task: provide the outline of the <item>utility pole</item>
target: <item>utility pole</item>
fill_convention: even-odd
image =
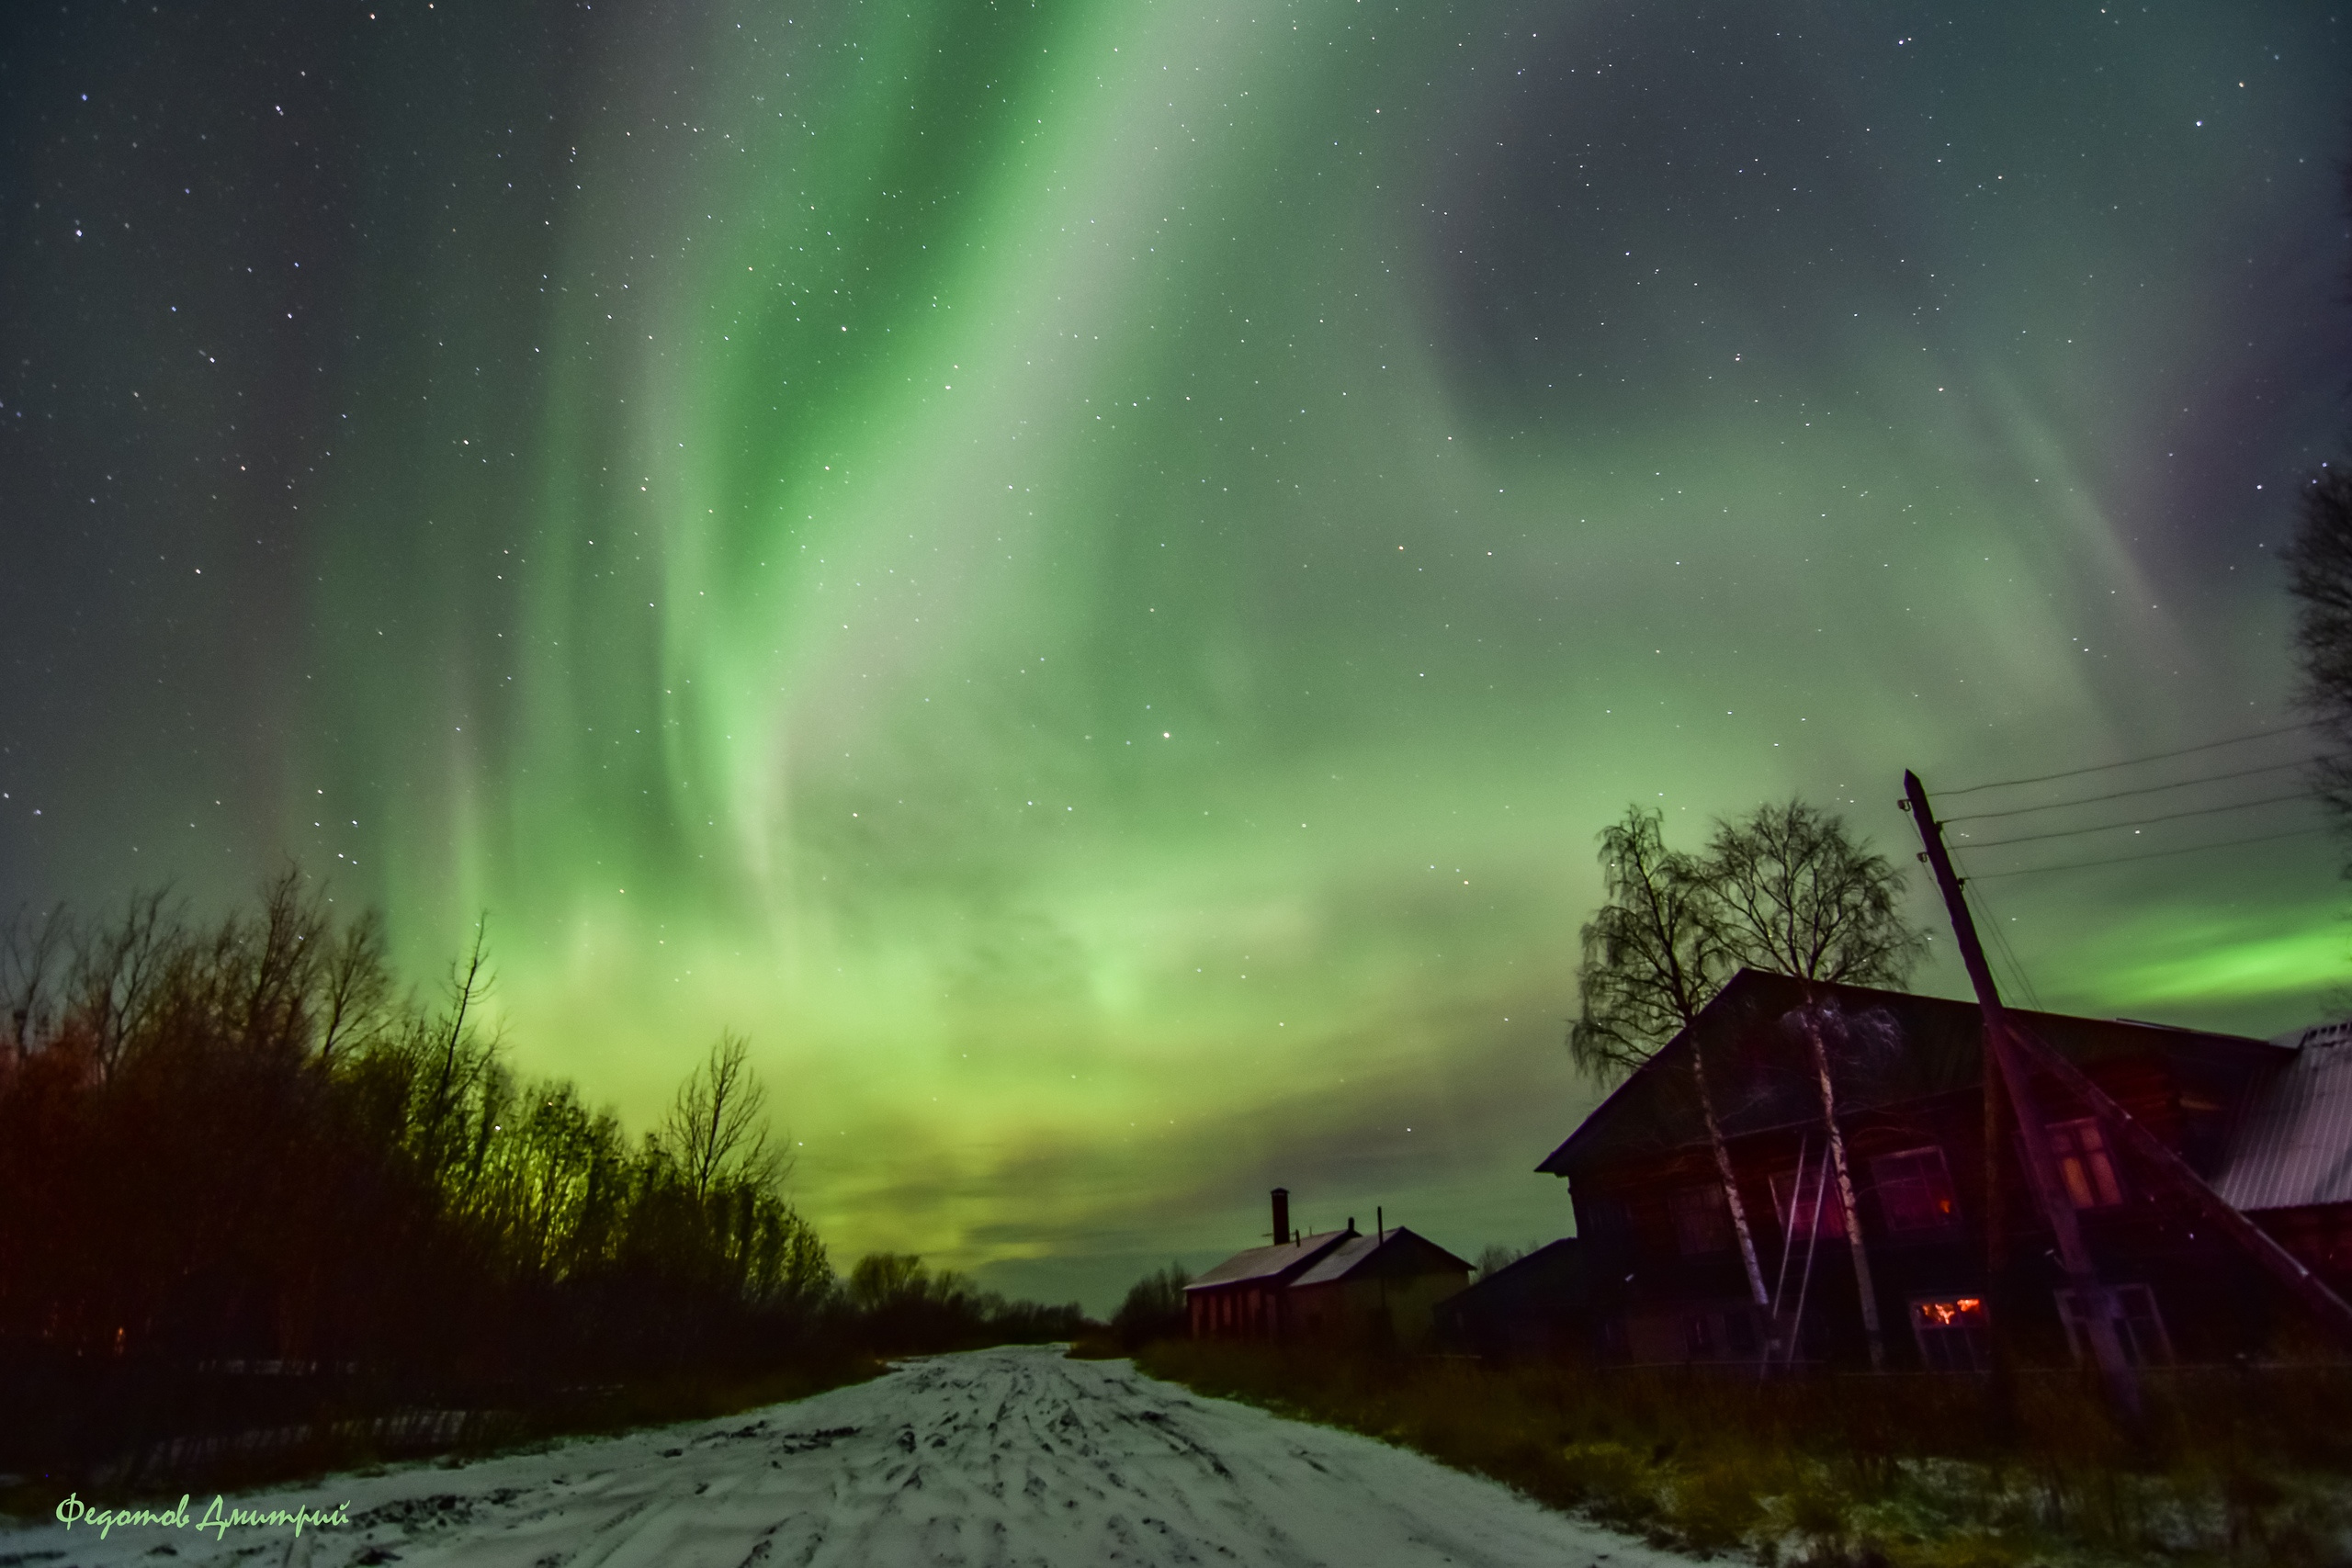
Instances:
[[[1984,1149],[1984,1210],[1985,1228],[1985,1276],[1984,1297],[1990,1357],[1988,1402],[1998,1441],[2007,1442],[2014,1437],[2018,1422],[2015,1344],[2009,1330],[2009,1315],[2015,1306],[2010,1283],[2011,1260],[2008,1235],[2009,1184],[2007,1165],[2012,1144],[2012,1113],[1988,1051],[1984,1053],[1982,1124]]]
[[[1904,808],[1912,813],[1928,861],[1943,897],[1957,942],[1983,1012],[1986,1095],[1993,1095],[1996,1072],[2018,1125],[2017,1145],[2030,1185],[2056,1239],[2058,1252],[2094,1360],[2117,1406],[2136,1416],[2140,1410],[2139,1384],[2117,1332],[2114,1293],[2099,1282],[2081,1235],[2078,1216],[2058,1174],[2046,1127],[2008,1021],[1924,786],[1914,773],[1905,770]]]

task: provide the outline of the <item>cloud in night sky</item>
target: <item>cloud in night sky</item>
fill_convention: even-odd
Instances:
[[[2352,333],[2340,303],[2343,27],[2295,4],[2176,11],[1928,6],[795,6],[450,7],[243,6],[17,18],[0,57],[6,129],[0,627],[10,698],[0,758],[0,894],[96,906],[167,877],[207,904],[237,897],[288,853],[388,915],[405,964],[426,976],[487,909],[517,1052],[644,1117],[722,1024],[748,1030],[799,1152],[796,1193],[839,1250],[899,1246],[1101,1306],[1140,1267],[1246,1242],[1275,1180],[1317,1224],[1386,1208],[1459,1249],[1564,1231],[1564,1194],[1528,1168],[1592,1101],[1559,1047],[1599,827],[1638,798],[1694,845],[1713,817],[1800,792],[1907,856],[1900,772],[1958,786],[2268,730],[2292,719],[2279,545],[2301,474],[2335,451]],[[1998,871],[2314,825],[2295,803],[1963,858],[2042,1005],[2269,1031],[2325,1007],[2351,950],[2325,838],[2009,880]],[[2246,767],[2299,755],[2291,734],[2210,754]]]

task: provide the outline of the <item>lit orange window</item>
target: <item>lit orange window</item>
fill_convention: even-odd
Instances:
[[[1912,1326],[1923,1364],[1933,1371],[1967,1371],[1980,1370],[1988,1364],[1987,1316],[1981,1297],[1958,1295],[1951,1297],[1915,1298],[1911,1303]]]
[[[2062,1182],[2075,1208],[2087,1209],[2119,1205],[2123,1199],[2102,1129],[2095,1118],[2052,1124],[2047,1130]]]
[[[1921,1302],[1914,1304],[1923,1325],[1933,1328],[1950,1328],[1970,1325],[1983,1318],[1982,1299],[1974,1297],[1960,1297],[1954,1299]]]

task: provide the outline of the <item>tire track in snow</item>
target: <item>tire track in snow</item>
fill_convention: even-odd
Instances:
[[[445,1468],[424,1467],[253,1494],[245,1506],[351,1502],[352,1529],[331,1532],[235,1531],[224,1542],[189,1529],[118,1532],[109,1542],[52,1525],[0,1534],[0,1555],[47,1568],[129,1563],[168,1543],[184,1563],[283,1562],[293,1568],[382,1562],[419,1568],[1009,1568],[1113,1564],[1125,1568],[1645,1568],[1690,1561],[1529,1503],[1498,1486],[1359,1436],[1290,1421],[1143,1377],[1125,1362],[1070,1362],[1055,1348],[1012,1348],[912,1360],[880,1379],[756,1413]]]

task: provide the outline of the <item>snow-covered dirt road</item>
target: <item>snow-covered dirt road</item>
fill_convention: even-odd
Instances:
[[[895,1568],[958,1564],[1329,1564],[1355,1568],[1458,1565],[1635,1568],[1686,1561],[1540,1507],[1496,1485],[1355,1435],[1290,1421],[1143,1377],[1126,1362],[1071,1362],[1053,1348],[1015,1348],[915,1360],[878,1380],[763,1411],[444,1469],[428,1465],[231,1498],[232,1506],[333,1508],[348,1498],[350,1525],[321,1530],[132,1527],[100,1543],[87,1524],[0,1533],[0,1564],[184,1562],[467,1564],[500,1568],[747,1568],[755,1564]],[[177,1499],[104,1499],[160,1509]]]

